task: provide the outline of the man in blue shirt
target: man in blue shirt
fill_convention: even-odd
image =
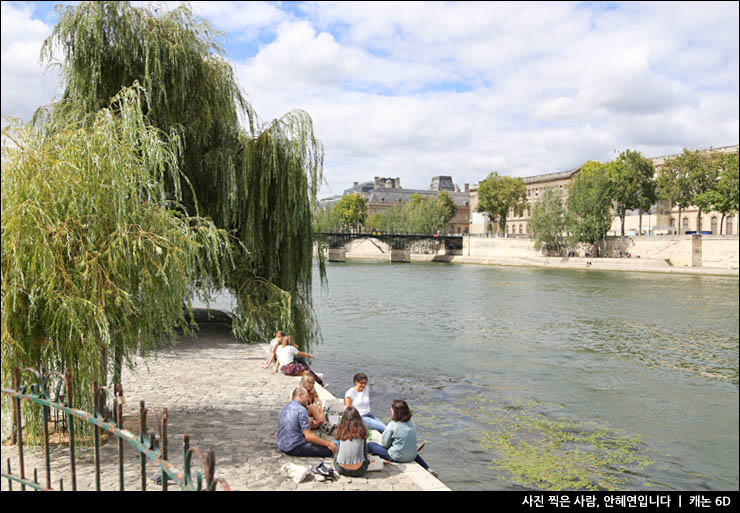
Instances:
[[[332,457],[336,450],[336,445],[330,441],[324,440],[311,433],[307,407],[309,400],[308,392],[301,386],[293,390],[292,401],[283,408],[279,416],[278,425],[277,442],[280,450],[291,456],[324,457]]]

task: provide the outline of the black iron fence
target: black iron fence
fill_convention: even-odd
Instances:
[[[21,370],[14,368],[13,388],[2,388],[2,394],[12,400],[13,433],[10,442],[16,445],[18,460],[18,473],[13,473],[10,457],[1,473],[2,478],[7,479],[9,491],[17,482],[22,490],[64,490],[64,478],[59,479],[57,488],[53,489],[50,452],[50,426],[56,433],[68,438],[70,459],[67,474],[71,483],[71,490],[77,490],[76,425],[89,424],[92,428],[92,436],[95,489],[101,491],[101,433],[107,433],[117,440],[118,470],[118,489],[124,491],[124,449],[129,446],[139,453],[140,490],[145,491],[147,486],[147,465],[151,464],[159,468],[158,478],[163,492],[173,485],[183,490],[216,490],[219,484],[223,490],[231,490],[224,479],[215,477],[215,454],[190,445],[189,435],[183,435],[183,470],[179,471],[168,460],[167,408],[155,409],[145,407],[144,401],[139,402],[139,435],[123,428],[123,387],[119,384],[108,387],[100,387],[94,382],[92,393],[94,409],[92,414],[73,407],[71,372],[67,370],[64,375],[57,372],[44,373],[30,368]],[[35,467],[31,478],[26,473],[24,453],[22,400],[41,408],[44,475],[40,478]],[[193,454],[199,457],[201,468],[193,473]],[[147,420],[149,413],[154,417],[154,429],[148,429]],[[22,384],[26,377],[32,377],[30,384]]]

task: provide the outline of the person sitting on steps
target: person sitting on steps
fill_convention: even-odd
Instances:
[[[297,387],[293,392],[291,401],[281,410],[278,421],[277,444],[279,449],[287,455],[299,457],[332,457],[337,450],[337,446],[332,442],[321,438],[311,432],[307,408],[309,396],[305,388]]]
[[[368,448],[369,453],[379,456],[387,461],[404,463],[414,461],[437,478],[437,472],[431,469],[421,457],[418,452],[424,444],[417,447],[417,434],[415,426],[411,419],[412,414],[406,402],[402,400],[393,400],[391,407],[391,416],[392,420],[387,426],[383,434],[381,444],[370,442]]]
[[[311,429],[315,429],[326,425],[327,422],[323,412],[323,407],[321,401],[315,388],[315,381],[312,375],[308,374],[304,374],[299,385],[304,388],[305,388],[309,395],[309,401],[307,406],[307,410],[309,415]]]
[[[386,427],[382,421],[371,413],[369,397],[368,378],[364,373],[357,373],[353,378],[354,386],[345,392],[345,408],[352,406],[356,408],[362,417],[363,422],[368,429],[374,429],[382,433]]]
[[[282,339],[286,334],[280,330],[274,333],[274,338],[270,342],[269,351],[269,355],[267,360],[262,366],[262,368],[268,368],[276,358],[275,354],[278,347],[280,346]]]
[[[298,350],[291,336],[283,337],[281,345],[277,348],[276,353],[277,359],[273,373],[277,373],[279,369],[283,374],[291,376],[301,376],[307,373],[313,376],[315,382],[327,388],[327,386],[322,379],[305,364],[295,361],[295,356],[301,356],[313,359],[315,355],[307,353]]]
[[[338,445],[338,449],[334,457],[334,466],[338,473],[350,477],[359,477],[365,474],[369,465],[367,442],[368,431],[364,424],[361,416],[355,408],[350,406],[343,411],[341,423],[335,434]]]

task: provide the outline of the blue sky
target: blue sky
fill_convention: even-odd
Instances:
[[[691,149],[739,143],[738,2],[547,2],[543,3],[461,2],[191,2],[193,10],[227,35],[226,51],[247,98],[264,121],[298,108],[309,112],[325,149],[325,185],[321,195],[339,194],[354,181],[372,180],[373,176],[400,177],[403,187],[427,188],[434,175],[450,175],[458,185],[478,182],[492,171],[513,176],[527,176],[575,168],[589,159],[604,161],[614,158],[614,149],[630,148],[652,157]],[[2,2],[2,114],[28,119],[36,107],[50,102],[60,91],[55,70],[46,71],[37,61],[41,44],[54,25],[53,2]]]

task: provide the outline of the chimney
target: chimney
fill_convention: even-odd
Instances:
[[[400,177],[397,177],[395,180],[395,187],[400,189],[401,188],[400,181]]]
[[[380,187],[380,177],[376,177],[378,176],[374,177],[374,188],[377,189]]]
[[[353,183],[353,187],[355,187],[359,185],[359,182],[355,181]]]
[[[393,186],[393,181],[390,179],[386,179],[385,184],[385,188],[387,189],[391,189]]]
[[[464,192],[469,193],[470,191],[469,183],[465,183],[464,186]]]

